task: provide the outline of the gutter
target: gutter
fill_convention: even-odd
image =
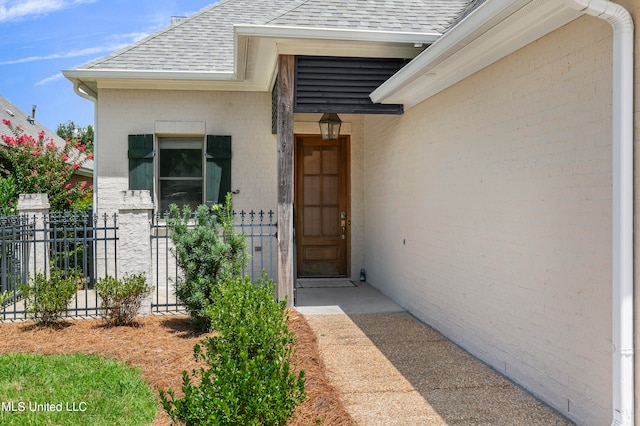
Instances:
[[[228,81],[237,79],[235,73],[229,72],[180,71],[158,71],[136,70],[104,69],[79,69],[77,70],[67,70],[63,71],[63,75],[69,79],[77,80],[85,78],[96,79],[108,79],[112,78],[138,80],[179,80],[202,81]],[[81,94],[76,91],[79,95],[87,99],[86,94]]]
[[[628,11],[618,4],[605,0],[563,0],[567,5],[588,14],[607,21],[613,27],[613,269],[613,304],[612,308],[613,322],[612,342],[613,346],[613,426],[623,425],[634,426],[634,358],[633,265],[633,179],[634,175],[633,151],[634,44],[633,40],[634,24]]]
[[[386,98],[390,97],[400,89],[415,81],[424,74],[429,72],[432,68],[443,62],[484,33],[523,7],[528,2],[525,0],[510,0],[506,1],[486,1],[447,32],[444,36],[437,40],[423,52],[370,94],[371,100],[375,103],[386,103]]]
[[[97,99],[97,93],[92,93],[90,94],[84,91],[79,81],[74,81],[74,90],[77,95],[94,103],[94,142],[93,140],[94,148],[94,153],[97,148],[97,144],[98,134],[97,130],[98,124]],[[93,162],[93,193],[92,206],[93,212],[98,212],[98,192],[97,181],[98,175],[97,171],[98,167],[99,156],[94,155]]]
[[[272,38],[297,39],[328,40],[366,42],[405,43],[418,43],[431,44],[443,35],[438,32],[432,32],[428,33],[420,32],[400,32],[365,30],[343,29],[285,26],[263,25],[252,25],[238,24],[234,26],[234,32],[236,36],[248,36]]]

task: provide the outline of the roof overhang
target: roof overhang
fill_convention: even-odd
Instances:
[[[519,49],[579,17],[582,13],[569,7],[561,0],[487,0],[401,70],[375,90],[370,96],[373,102],[399,104],[403,104],[406,110],[444,90],[476,72],[494,63]]]
[[[255,25],[235,25],[234,30],[234,72],[151,71],[141,70],[87,69],[65,70],[62,74],[74,83],[76,90],[89,96],[95,98],[99,88],[136,89],[241,91],[268,91],[272,86],[277,66],[277,57],[281,54],[370,57],[413,58],[442,35],[438,33],[389,32],[340,29],[313,28]]]

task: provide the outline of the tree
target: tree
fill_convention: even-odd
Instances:
[[[74,143],[78,142],[85,146],[85,153],[93,153],[93,147],[94,133],[93,126],[89,125],[85,128],[78,127],[73,121],[69,120],[67,123],[59,124],[56,131],[57,135],[64,139]]]
[[[11,129],[12,134],[0,136],[5,145],[0,145],[0,209],[0,213],[16,213],[17,198],[19,194],[42,193],[47,193],[52,211],[84,208],[90,203],[91,193],[86,181],[72,183],[71,179],[76,169],[80,169],[83,163],[93,158],[93,154],[85,154],[86,147],[79,142],[67,141],[64,147],[58,147],[51,138],[45,140],[44,131],[39,132],[38,140],[27,134],[19,127],[14,127],[8,119],[2,122]]]

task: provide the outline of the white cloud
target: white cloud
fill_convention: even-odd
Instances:
[[[112,52],[126,46],[127,44],[123,44],[99,46],[82,49],[67,51],[67,52],[36,56],[31,56],[13,60],[0,62],[0,65],[6,65],[21,64],[31,62],[47,60],[62,59],[82,56],[100,54],[98,53]]]
[[[142,32],[132,32],[134,33],[116,34],[111,35],[106,38],[106,43],[102,45],[80,49],[72,50],[65,52],[42,55],[37,55],[25,57],[7,61],[0,61],[0,65],[13,65],[39,61],[61,59],[93,55],[97,55],[114,52],[135,42],[150,34]]]
[[[34,86],[42,86],[59,80],[63,78],[64,77],[62,73],[58,73],[51,76],[37,82]]]
[[[27,0],[18,2],[7,0],[0,0],[0,22],[21,21],[29,18],[46,14],[70,8],[78,5],[95,2],[97,0]]]

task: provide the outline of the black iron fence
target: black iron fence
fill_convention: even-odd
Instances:
[[[99,299],[94,287],[96,280],[107,275],[116,276],[128,273],[118,269],[118,256],[128,256],[128,253],[118,253],[118,214],[95,215],[90,212],[57,212],[35,215],[0,216],[0,294],[4,300],[0,308],[0,320],[19,320],[25,318],[25,307],[20,288],[38,273],[48,274],[54,269],[78,276],[78,290],[66,312],[67,317],[91,317],[99,314]],[[185,308],[175,296],[175,284],[180,278],[180,271],[176,263],[168,228],[163,217],[155,215],[150,225],[151,263],[148,267],[155,290],[151,302],[152,312],[180,312]],[[274,220],[274,212],[253,211],[236,213],[236,231],[244,234],[247,240],[246,249],[250,257],[242,274],[248,274],[254,282],[265,272],[275,280],[277,265],[277,226]]]
[[[0,216],[0,292],[4,300],[0,316],[2,320],[21,319],[25,317],[25,307],[20,288],[24,284],[37,273],[49,274],[54,269],[63,271],[65,275],[78,276],[78,291],[67,311],[67,316],[90,316],[97,315],[97,296],[92,287],[99,274],[117,274],[117,215],[97,215],[90,212],[74,212],[53,212],[44,214]]]
[[[277,225],[274,221],[275,212],[271,211],[266,212],[262,210],[258,211],[252,210],[248,212],[242,211],[233,214],[236,218],[235,228],[237,232],[244,234],[247,240],[246,247],[249,258],[243,273],[250,276],[251,280],[255,282],[264,272],[275,279],[277,267]],[[180,311],[185,309],[175,295],[175,284],[180,278],[180,271],[176,263],[173,251],[173,246],[164,216],[155,214],[151,227],[152,272],[155,290],[152,302],[152,312],[165,312]]]

